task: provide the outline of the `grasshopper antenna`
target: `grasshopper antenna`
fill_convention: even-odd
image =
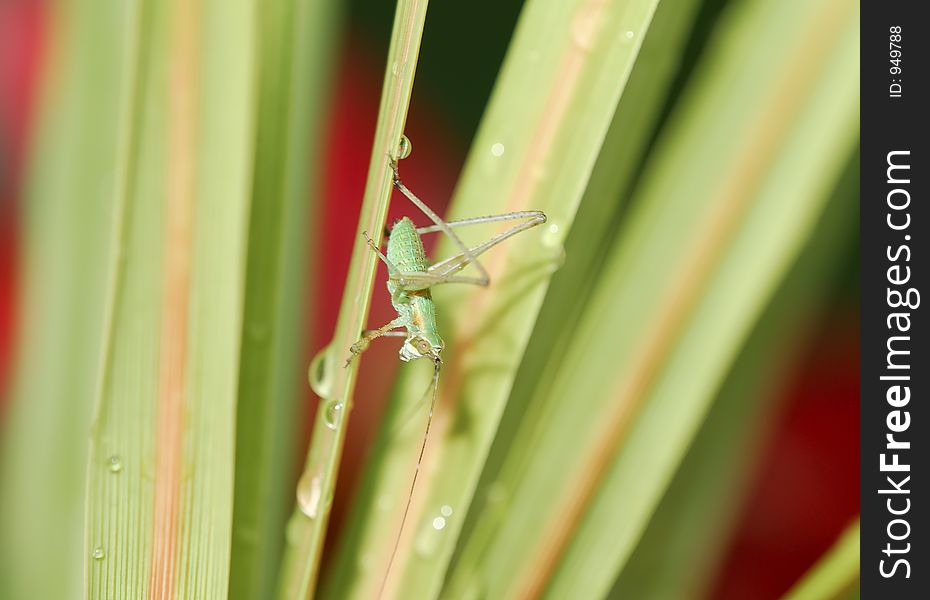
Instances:
[[[401,538],[411,505],[413,496],[427,443],[434,409],[437,397],[440,372],[442,361],[438,355],[433,358],[434,362],[434,371],[432,383],[426,393],[431,393],[431,397],[426,427],[424,433],[415,471],[408,495],[402,519],[379,592],[378,599],[382,598],[399,546]]]

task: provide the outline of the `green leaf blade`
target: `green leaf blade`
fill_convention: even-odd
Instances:
[[[301,340],[303,314],[310,314],[307,291],[308,241],[317,237],[318,208],[322,118],[339,10],[335,2],[312,2],[308,0],[276,0],[264,3],[258,15],[261,27],[256,142],[251,199],[244,312],[238,390],[235,490],[229,592],[231,598],[265,598],[273,596],[283,544],[285,521],[293,499],[296,437],[299,422],[295,419],[304,371]]]

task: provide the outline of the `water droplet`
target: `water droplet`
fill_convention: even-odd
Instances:
[[[625,34],[628,39],[632,39],[634,36],[634,32],[632,31],[626,31],[626,33]]]
[[[328,401],[325,407],[324,414],[325,425],[332,430],[336,430],[342,422],[344,403],[340,401]]]
[[[120,458],[118,455],[114,455],[109,458],[108,463],[108,469],[113,473],[117,473],[121,471],[122,467],[122,463]]]
[[[496,157],[499,157],[503,155],[505,151],[505,148],[503,144],[499,142],[492,144],[491,150],[491,154]]]
[[[308,377],[311,388],[316,394],[322,398],[326,398],[331,394],[332,382],[332,376],[330,365],[332,356],[331,345],[328,345],[316,354],[310,365],[308,372]]]
[[[409,157],[412,152],[412,143],[406,135],[401,135],[396,151],[396,156],[397,160],[401,160]]]
[[[448,519],[453,513],[452,507],[448,505],[442,505],[439,510],[440,514],[435,516],[427,522],[423,523],[421,528],[415,541],[414,548],[417,553],[423,557],[427,557],[433,553],[439,544],[442,536],[447,534],[441,532],[448,526]]]
[[[297,502],[301,512],[309,518],[314,519],[319,516],[321,509],[321,502],[323,495],[323,479],[322,475],[309,472],[305,472],[298,482],[296,492]]]
[[[558,223],[550,222],[541,237],[541,241],[544,246],[551,248],[557,248],[561,246],[563,239],[563,234]]]
[[[399,72],[399,66],[397,61],[394,61],[391,68],[392,74],[396,76]]]
[[[105,558],[106,554],[104,550],[101,546],[97,546],[92,550],[92,555],[93,559],[97,560],[101,560]]]

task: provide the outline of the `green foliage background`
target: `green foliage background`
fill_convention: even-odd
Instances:
[[[411,513],[386,588],[390,595],[421,598],[598,597],[702,598],[733,526],[732,516],[778,398],[770,391],[820,312],[854,280],[858,186],[858,5],[850,0],[541,0],[432,4],[417,0],[392,3],[295,0],[200,0],[189,61],[196,74],[196,124],[184,150],[195,158],[187,319],[183,473],[174,593],[183,598],[370,598],[379,592],[394,544],[425,418],[408,419],[424,383],[415,365],[401,370],[344,526],[325,546],[330,504],[351,409],[357,364],[343,370],[340,355],[365,323],[376,263],[358,233],[383,230],[391,188],[384,155],[395,148],[408,113],[431,97],[471,146],[446,219],[532,208],[546,210],[549,222],[488,255],[495,281],[488,290],[443,288],[434,291],[447,348],[433,435]],[[153,538],[160,332],[167,308],[162,301],[172,121],[174,25],[183,2],[63,0],[52,5],[47,68],[25,199],[21,340],[0,465],[0,596],[12,598],[147,598]],[[346,13],[354,41],[389,59],[364,204],[355,243],[332,354],[320,367],[326,389],[303,472],[320,480],[321,505],[312,517],[294,502],[299,451],[295,416],[305,377],[299,332],[317,297],[308,282],[307,243],[319,219],[322,134]],[[856,524],[792,592],[794,598],[834,598],[849,594],[858,579]],[[409,100],[415,75],[425,91]],[[339,403],[342,419],[323,419]]]

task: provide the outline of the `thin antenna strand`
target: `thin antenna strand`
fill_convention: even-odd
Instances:
[[[440,371],[442,363],[440,358],[436,356],[433,379],[431,385],[427,392],[432,394],[429,408],[427,421],[413,478],[409,492],[400,526],[391,554],[379,592],[378,599],[382,598],[400,542],[411,505],[413,496],[427,443],[437,395]]]

